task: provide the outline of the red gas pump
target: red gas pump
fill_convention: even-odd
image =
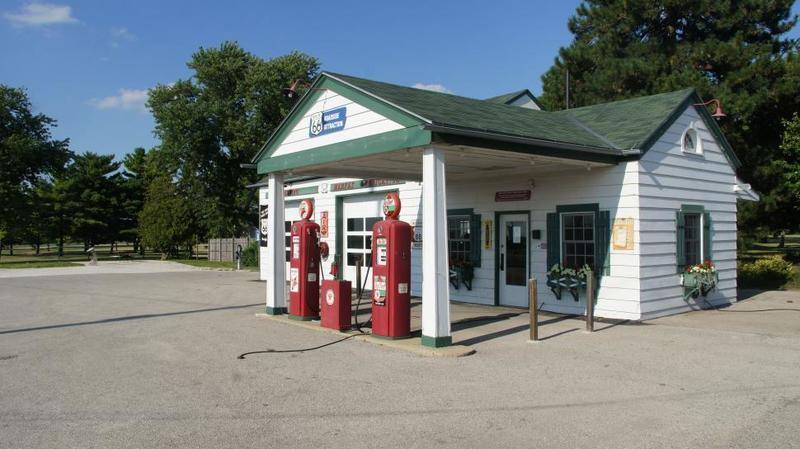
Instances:
[[[299,209],[301,220],[293,223],[291,229],[290,289],[289,314],[291,319],[310,320],[319,318],[319,284],[320,254],[318,240],[320,226],[309,220],[313,213],[313,203],[309,200],[303,200],[300,204]]]
[[[383,210],[386,219],[374,224],[372,242],[372,269],[373,273],[372,330],[373,335],[391,338],[404,338],[410,336],[410,289],[412,228],[408,223],[397,220],[401,206],[398,194],[391,191],[384,199]]]
[[[349,329],[351,326],[351,284],[349,281],[335,280],[323,280],[321,291],[322,301],[320,301],[321,326],[342,331]]]

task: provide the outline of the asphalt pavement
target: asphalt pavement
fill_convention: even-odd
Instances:
[[[524,325],[497,332],[488,324],[486,338],[473,340],[477,354],[461,358],[429,358],[360,341],[344,341],[312,352],[256,354],[239,361],[239,353],[263,349],[298,349],[334,341],[336,336],[254,317],[263,310],[264,287],[255,274],[184,269],[133,273],[87,273],[1,278],[0,289],[0,448],[159,448],[330,447],[433,448],[541,447],[546,448],[800,448],[800,296],[796,291],[759,294],[725,311],[703,311],[636,324],[598,325],[599,331],[588,335],[579,320],[560,320],[542,327],[543,342],[529,343]]]

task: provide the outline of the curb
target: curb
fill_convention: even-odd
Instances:
[[[399,340],[382,339],[366,334],[359,334],[353,331],[343,332],[337,330],[321,327],[318,322],[289,320],[287,315],[269,315],[265,313],[256,313],[255,317],[259,319],[268,319],[286,324],[313,330],[325,332],[337,336],[343,336],[356,335],[351,339],[370,343],[385,347],[401,350],[426,357],[449,358],[465,357],[476,353],[475,349],[470,346],[460,345],[455,345],[439,348],[434,348],[422,346],[420,337],[416,337]]]

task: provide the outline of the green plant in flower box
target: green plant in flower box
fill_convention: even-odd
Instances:
[[[579,301],[579,291],[586,288],[586,279],[592,272],[591,267],[585,265],[579,269],[570,268],[561,264],[554,264],[547,274],[547,284],[558,300],[562,298],[562,290],[567,289],[573,297],[576,302]]]
[[[684,298],[688,299],[689,297],[696,298],[701,295],[704,297],[715,288],[718,281],[718,276],[716,268],[712,261],[708,260],[700,264],[692,265],[688,266],[681,277],[681,282],[684,288]]]
[[[467,287],[468,291],[472,289],[472,281],[474,278],[474,268],[471,262],[467,261],[458,261],[450,264],[450,281],[456,290],[459,288],[459,284],[463,283]]]

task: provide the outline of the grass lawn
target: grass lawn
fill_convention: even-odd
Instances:
[[[33,268],[44,268],[61,267],[82,266],[79,263],[62,260],[44,260],[40,261],[26,261],[6,262],[0,263],[0,269],[10,269]]]
[[[60,258],[57,253],[57,245],[41,245],[39,255],[35,253],[34,247],[27,245],[15,245],[13,256],[9,255],[9,247],[5,245],[0,256],[0,268],[40,268],[79,265],[75,262],[86,262],[90,259],[85,252],[81,243],[70,243],[64,245],[64,253]],[[112,253],[108,244],[96,246],[98,261],[121,260],[160,259],[160,253],[147,252],[143,255],[133,252],[133,247],[129,244],[121,243],[115,246],[115,251]],[[201,252],[207,245],[200,245]],[[234,268],[231,263],[230,268]]]

